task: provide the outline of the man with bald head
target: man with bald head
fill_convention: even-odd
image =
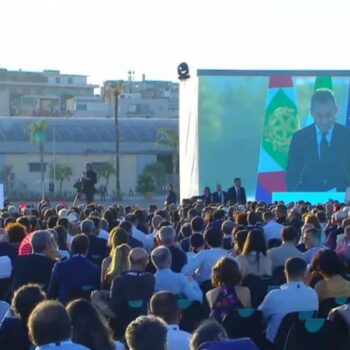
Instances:
[[[131,250],[128,257],[129,263],[129,269],[113,280],[108,304],[117,317],[117,331],[118,335],[124,335],[127,325],[138,316],[147,314],[147,306],[151,297],[154,292],[155,279],[152,274],[145,271],[148,261],[148,256],[146,250],[138,247]]]

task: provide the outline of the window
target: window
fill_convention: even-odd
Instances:
[[[77,104],[76,106],[76,110],[81,111],[86,111],[87,109],[87,105],[85,104]]]
[[[73,84],[73,78],[69,77],[68,80],[68,84]]]
[[[41,166],[40,162],[35,162],[37,163],[29,163],[29,172],[41,172]],[[44,168],[44,172],[46,172],[47,164],[48,163],[45,163],[43,164]]]
[[[58,77],[55,78],[55,83],[58,84],[62,83],[61,82],[61,79]]]

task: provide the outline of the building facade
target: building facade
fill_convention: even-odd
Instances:
[[[72,170],[72,175],[69,180],[65,180],[62,185],[63,192],[74,192],[73,183],[81,176],[87,162],[96,164],[107,163],[115,165],[116,152],[115,143],[115,128],[114,119],[102,118],[61,118],[47,118],[48,124],[44,145],[45,181],[46,192],[48,192],[49,183],[53,181],[49,169],[59,164],[68,165]],[[29,135],[27,131],[28,125],[43,118],[19,117],[0,118],[0,173],[5,186],[5,195],[12,193],[40,193],[41,187],[40,174],[40,160],[39,147],[31,144]],[[171,158],[171,148],[156,145],[157,133],[160,128],[167,128],[178,130],[178,120],[152,119],[120,119],[120,148],[121,152],[120,165],[120,175],[121,189],[124,194],[128,194],[130,189],[135,192],[138,175],[142,173],[145,166],[151,164]],[[108,184],[108,194],[113,194],[115,187],[115,176],[111,175]],[[97,188],[102,184],[106,184],[106,179],[99,177]],[[58,181],[56,181],[56,190],[58,187]]]

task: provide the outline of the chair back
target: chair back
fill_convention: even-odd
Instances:
[[[269,276],[263,276],[247,275],[247,276],[243,278],[242,285],[248,287],[250,291],[251,295],[251,300],[252,306],[253,308],[257,308],[261,303],[267,294],[268,292],[268,286],[274,284],[272,278]]]
[[[343,338],[340,336],[335,324],[325,319],[319,318],[307,318],[309,319],[297,321],[291,328],[285,343],[284,350],[315,350],[344,349]]]
[[[263,341],[263,316],[261,311],[251,308],[241,308],[236,310],[235,310],[226,316],[223,320],[222,325],[225,329],[229,337],[233,339],[244,338],[249,338],[253,340],[256,344],[261,344]]]
[[[319,312],[318,313],[318,317],[323,318],[327,318],[327,317],[329,313],[332,309],[350,302],[350,298],[345,296],[344,297],[328,298],[320,302]]]

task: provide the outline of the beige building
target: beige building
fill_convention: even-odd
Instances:
[[[70,165],[73,171],[71,179],[63,183],[63,192],[74,192],[73,184],[81,175],[86,163],[102,163],[106,162],[115,164],[115,128],[114,119],[104,118],[91,119],[48,118],[49,127],[46,132],[46,139],[44,143],[45,181],[46,192],[48,192],[50,179],[49,174],[49,168],[55,164],[63,164]],[[41,186],[40,177],[40,162],[39,147],[31,145],[29,133],[26,131],[27,125],[42,118],[26,118],[9,117],[0,119],[0,170],[5,187],[5,197],[9,193],[40,193]],[[120,147],[121,151],[120,168],[120,179],[122,192],[128,194],[130,189],[135,190],[137,178],[147,164],[158,162],[171,163],[171,153],[169,148],[156,146],[157,131],[161,128],[170,128],[178,130],[178,120],[150,119],[120,119]],[[111,176],[109,182],[108,191],[111,195],[115,188],[115,176]],[[97,187],[101,184],[105,184],[106,180],[101,178],[98,182]],[[59,184],[56,180],[56,192]]]

